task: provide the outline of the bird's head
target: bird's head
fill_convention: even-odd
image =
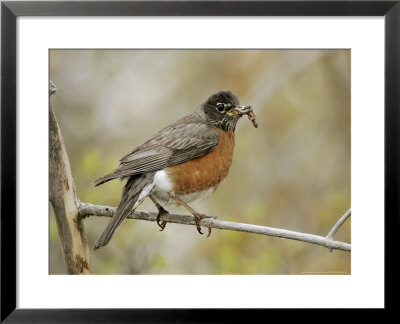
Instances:
[[[200,108],[204,113],[207,121],[215,126],[220,128],[226,131],[230,130],[234,131],[236,124],[238,120],[244,113],[244,107],[240,105],[238,98],[230,91],[221,91],[211,96],[202,104]]]

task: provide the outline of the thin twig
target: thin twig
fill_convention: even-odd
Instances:
[[[218,229],[231,230],[265,235],[301,241],[324,246],[331,250],[335,249],[350,252],[351,250],[351,244],[333,240],[326,237],[280,229],[256,225],[223,221],[215,219],[215,216],[210,216],[210,218],[200,220],[200,225]],[[100,206],[81,202],[79,209],[79,214],[82,219],[89,216],[100,216],[113,217],[116,207]],[[196,223],[194,217],[189,215],[165,214],[161,216],[161,221],[190,225],[195,225]],[[136,211],[128,216],[127,218],[151,221],[156,221],[157,216],[157,212],[140,211]]]
[[[350,217],[351,213],[351,207],[338,221],[333,227],[329,233],[327,234],[326,238],[332,240],[334,236],[338,230],[349,217]]]

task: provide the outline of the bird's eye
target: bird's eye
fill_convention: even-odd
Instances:
[[[225,108],[224,104],[222,103],[217,103],[216,106],[219,112],[223,112]]]

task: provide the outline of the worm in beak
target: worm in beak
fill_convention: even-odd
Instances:
[[[256,116],[251,106],[249,105],[247,106],[243,106],[235,107],[233,110],[234,113],[240,117],[243,115],[248,115],[249,120],[252,121],[254,127],[257,128],[258,126],[258,124],[256,120],[255,121]]]

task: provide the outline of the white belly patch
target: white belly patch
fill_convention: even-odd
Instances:
[[[153,182],[155,186],[155,190],[158,190],[168,192],[172,191],[173,186],[168,177],[166,170],[160,170],[155,173]]]

